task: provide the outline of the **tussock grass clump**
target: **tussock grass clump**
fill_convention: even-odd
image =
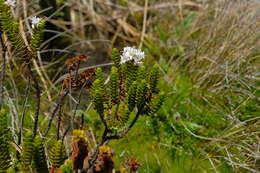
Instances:
[[[196,84],[206,88],[210,88],[216,91],[226,90],[227,86],[232,89],[236,89],[229,86],[237,86],[245,88],[256,87],[256,82],[259,77],[259,61],[256,60],[259,56],[260,41],[259,38],[259,12],[260,3],[254,0],[246,1],[233,1],[221,0],[214,3],[209,7],[204,10],[200,11],[198,15],[193,22],[190,30],[186,37],[189,41],[186,47],[187,49],[187,54],[181,62],[192,75],[193,80]]]
[[[260,56],[259,24],[260,10],[260,2],[255,0],[244,1],[242,0],[219,0],[208,4],[208,6],[202,9],[192,17],[192,19],[187,30],[184,30],[181,38],[177,38],[178,46],[181,46],[183,53],[175,57],[169,64],[173,65],[175,70],[183,72],[188,76],[192,83],[200,92],[194,93],[199,100],[203,100],[208,107],[208,110],[212,110],[219,115],[227,122],[224,130],[219,132],[217,138],[222,140],[210,143],[215,147],[213,156],[209,158],[219,163],[220,160],[227,162],[235,172],[245,170],[255,172],[260,168],[257,165],[257,155],[255,149],[259,139],[257,132],[259,129],[259,114],[260,66],[259,60]],[[176,44],[176,38],[172,38],[172,43]],[[172,76],[170,71],[169,76]]]

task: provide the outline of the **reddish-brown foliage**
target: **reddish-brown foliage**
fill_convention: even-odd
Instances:
[[[76,69],[80,62],[83,62],[88,60],[88,57],[85,55],[83,54],[77,57],[72,58],[65,61],[66,66],[67,64],[67,68],[70,72],[70,70],[76,70]]]
[[[89,156],[88,155],[88,145],[85,139],[84,138],[80,138],[79,140],[73,142],[72,145],[72,156],[71,156],[73,163],[73,170],[77,171],[78,170],[83,168],[84,161],[85,157]]]
[[[128,168],[130,168],[130,173],[136,173],[138,168],[141,166],[140,163],[138,163],[137,159],[133,158],[132,158],[128,164]]]
[[[50,173],[62,173],[61,169],[59,168],[51,168],[50,171]]]
[[[64,79],[63,82],[63,88],[81,88],[83,86],[87,89],[89,89],[91,86],[95,75],[96,69],[97,68],[93,68],[89,69],[76,75],[74,75],[70,77]]]

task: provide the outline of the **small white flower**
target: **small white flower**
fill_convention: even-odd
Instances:
[[[32,28],[33,28],[37,27],[39,23],[40,23],[42,19],[35,16],[31,17],[29,17],[29,20],[31,20]]]
[[[13,7],[15,7],[16,3],[16,0],[6,0],[5,3],[7,5]]]
[[[121,56],[121,61],[120,63],[122,64],[128,62],[126,61],[134,60],[134,63],[137,64],[141,64],[142,58],[143,60],[145,56],[144,52],[139,49],[137,49],[130,47],[124,47],[123,52]]]

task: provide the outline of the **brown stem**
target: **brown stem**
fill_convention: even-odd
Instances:
[[[84,84],[81,88],[79,95],[78,102],[76,103],[76,107],[73,114],[71,120],[71,124],[73,130],[74,128],[74,120],[77,108],[80,102],[80,98],[82,93],[83,86],[84,87],[86,82]],[[78,61],[76,69],[75,79],[76,83],[78,82],[79,72],[78,72],[80,65],[80,61]],[[70,84],[70,90],[71,88],[71,82]],[[71,70],[70,73],[71,75]]]
[[[99,147],[103,145],[107,142],[106,140],[107,132],[108,134],[108,130],[106,127],[103,133],[101,142],[98,144],[96,148],[94,153],[89,161],[89,166],[81,171],[81,173],[93,173],[96,160],[97,160],[99,152]]]
[[[61,139],[62,139],[63,142],[65,138],[70,129],[70,126],[68,126],[68,127],[63,134]]]
[[[25,98],[23,104],[21,119],[19,132],[18,139],[18,145],[22,144],[21,143],[22,137],[22,132],[24,124],[25,115],[26,107],[27,102],[30,91],[31,85],[31,79],[29,78],[28,84],[25,92],[25,96],[24,96]],[[20,154],[17,150],[16,155],[19,160],[19,158]]]
[[[140,111],[138,111],[135,117],[130,124],[127,129],[124,130],[121,134],[108,136],[105,138],[106,141],[114,139],[119,139],[125,136],[131,129],[134,125],[138,119],[140,115]]]
[[[84,114],[82,112],[81,116],[81,120],[80,129],[83,130],[84,126]]]
[[[4,43],[4,41],[2,37],[3,34],[1,30],[0,32],[0,39],[2,50],[3,65],[2,70],[0,76],[0,108],[1,110],[4,99],[4,83],[3,85],[5,77],[6,65],[6,47]]]
[[[38,126],[38,122],[40,109],[41,93],[41,91],[38,81],[33,73],[31,69],[31,66],[29,62],[28,67],[29,73],[29,77],[33,80],[35,89],[36,102],[37,104],[36,110],[34,118],[34,122],[33,137],[35,137],[37,133]]]
[[[26,89],[24,102],[23,103],[23,108],[21,117],[21,121],[19,134],[18,139],[18,145],[22,144],[21,143],[22,131],[24,123],[25,113],[26,109],[26,105],[28,98],[31,86],[31,80],[29,77],[28,85]]]
[[[64,99],[69,92],[68,89],[64,94],[60,94],[56,102],[56,106],[53,111],[51,117],[50,122],[49,120],[48,126],[43,136],[45,137],[47,136],[49,131],[51,127],[52,122],[58,110],[58,109],[62,103]]]
[[[80,90],[80,92],[78,96],[78,102],[76,104],[72,117],[72,121],[74,121],[75,117],[76,111],[80,103],[81,98],[83,89],[86,85],[87,84],[87,80],[83,85]],[[71,128],[71,125],[69,125],[67,129],[65,131],[62,137],[62,141],[63,141],[68,132]],[[84,118],[82,113],[81,120],[81,127],[83,130]]]
[[[83,89],[86,85],[87,84],[87,80],[86,83],[85,81],[81,88],[78,96],[78,100],[75,107],[72,117],[72,129],[74,129],[73,125],[76,113],[76,111],[80,103]],[[78,77],[78,72],[75,77],[76,82]],[[78,71],[80,63],[78,63],[77,71]]]
[[[58,121],[57,130],[57,139],[58,141],[60,136],[60,132],[61,118],[61,107],[63,106],[60,106],[59,109]]]

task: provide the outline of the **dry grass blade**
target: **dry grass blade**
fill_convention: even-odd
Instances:
[[[250,86],[249,85],[247,76],[251,76],[259,79],[259,73],[256,62],[257,55],[257,51],[260,47],[260,41],[258,35],[260,31],[259,28],[259,20],[260,8],[255,8],[256,6],[260,7],[260,2],[253,0],[247,2],[241,1],[230,1],[222,0],[216,2],[216,7],[210,7],[200,13],[193,25],[193,30],[185,37],[194,38],[189,45],[192,49],[183,61],[188,71],[195,74],[193,77],[197,84],[201,86],[214,88],[219,91],[222,86],[240,84],[246,87]],[[208,16],[209,11],[212,11],[212,16]],[[250,82],[254,82],[252,79]]]
[[[222,154],[216,154],[209,160],[213,168],[217,173],[217,162],[222,161],[226,162],[233,168],[234,172],[245,170],[252,172],[259,171],[259,119],[259,90],[260,72],[259,74],[260,65],[259,61],[260,53],[260,41],[259,37],[260,31],[259,29],[260,23],[259,19],[260,15],[260,1],[254,0],[245,1],[241,0],[219,0],[209,4],[207,8],[201,9],[196,17],[194,17],[188,30],[179,38],[172,38],[172,42],[175,46],[177,41],[185,50],[185,54],[171,61],[175,69],[187,72],[193,84],[206,91],[212,93],[212,95],[206,95],[202,96],[204,100],[230,123],[230,128],[217,136],[218,140],[211,140],[210,146],[217,145]]]

